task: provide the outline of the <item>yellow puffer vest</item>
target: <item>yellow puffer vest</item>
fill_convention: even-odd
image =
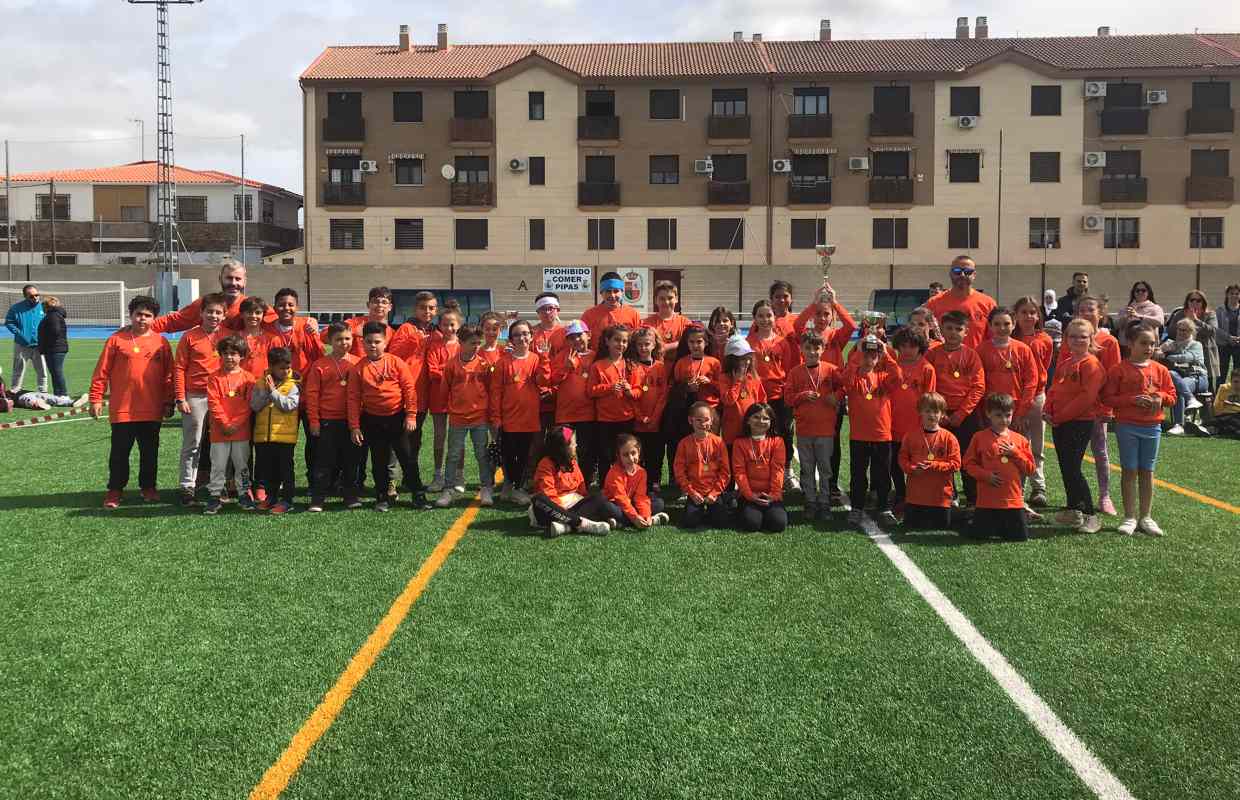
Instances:
[[[273,404],[269,404],[256,413],[252,440],[256,443],[271,443],[296,444],[298,439],[299,417],[299,410],[283,411]],[[300,385],[300,375],[290,371],[283,383],[277,385],[277,390],[286,394],[292,387]],[[260,385],[265,384],[266,374],[260,378]]]

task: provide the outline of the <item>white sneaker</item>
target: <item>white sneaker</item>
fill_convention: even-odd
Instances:
[[[569,532],[569,528],[564,524],[554,520],[549,527],[551,536],[556,537],[563,536]]]
[[[75,400],[71,406],[75,409],[79,409],[85,406],[89,401],[89,393],[82,395]]]
[[[1135,533],[1137,526],[1137,520],[1132,518],[1126,518],[1117,526],[1117,532],[1122,535],[1131,536]]]
[[[443,491],[445,488],[445,480],[443,476],[437,474],[431,483],[426,488],[427,493],[434,493]]]
[[[579,528],[579,532],[597,535],[607,535],[611,530],[610,526],[605,522],[594,521],[582,518]]]
[[[800,491],[801,488],[799,479],[795,473],[790,470],[785,477],[785,492],[794,491]]]
[[[484,507],[490,507],[494,505],[493,490],[489,487],[482,487],[479,493],[480,505]]]
[[[666,512],[661,512],[654,515],[651,519],[652,527],[656,526],[667,525],[670,521],[670,517]]]
[[[520,506],[526,506],[531,503],[531,499],[529,495],[521,489],[517,488],[513,488],[509,495],[509,500],[513,503]]]
[[[1181,424],[1174,425],[1166,431],[1166,435],[1171,436],[1181,436],[1185,435],[1185,430]]]
[[[454,489],[443,489],[442,492],[435,502],[435,505],[440,508],[445,508],[451,506],[458,496]]]
[[[1156,537],[1161,537],[1165,535],[1163,531],[1153,518],[1147,516],[1141,519],[1138,525],[1139,529],[1148,535]]]
[[[1186,410],[1192,410],[1197,409],[1202,407],[1202,403],[1194,396],[1190,395],[1186,401]]]
[[[1079,529],[1083,523],[1084,515],[1079,510],[1071,509],[1065,509],[1056,513],[1053,520],[1059,525],[1071,527]]]
[[[1099,517],[1095,514],[1091,515],[1083,515],[1082,521],[1076,528],[1079,532],[1092,534],[1100,531],[1102,526]]]

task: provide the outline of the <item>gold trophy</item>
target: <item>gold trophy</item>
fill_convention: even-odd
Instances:
[[[831,260],[836,251],[836,245],[830,244],[820,244],[815,247],[816,252],[819,257],[823,276],[824,284],[829,278],[829,272],[831,264]]]

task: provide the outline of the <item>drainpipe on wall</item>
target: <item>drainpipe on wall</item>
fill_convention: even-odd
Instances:
[[[305,263],[305,289],[306,295],[305,306],[307,310],[313,308],[311,301],[310,234],[311,204],[310,200],[315,194],[315,183],[311,180],[310,169],[306,164],[307,146],[307,134],[305,121],[307,109],[306,87],[303,83],[301,87],[303,94],[302,125],[303,133],[303,233],[303,255]],[[317,163],[317,149],[316,158],[314,163]]]
[[[767,193],[766,212],[766,265],[770,268],[773,264],[773,176],[770,171],[773,158],[773,99],[775,90],[773,77],[768,74],[767,81],[768,96],[767,113],[767,123],[766,158],[764,168],[766,172]],[[742,302],[741,309],[745,306]]]

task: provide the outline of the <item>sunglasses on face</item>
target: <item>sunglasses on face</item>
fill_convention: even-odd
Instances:
[[[971,268],[952,267],[951,274],[957,276],[962,275],[971,276],[975,274],[976,270]]]
[[[1148,290],[1142,287],[1138,287],[1134,289],[1134,293],[1148,293]]]

